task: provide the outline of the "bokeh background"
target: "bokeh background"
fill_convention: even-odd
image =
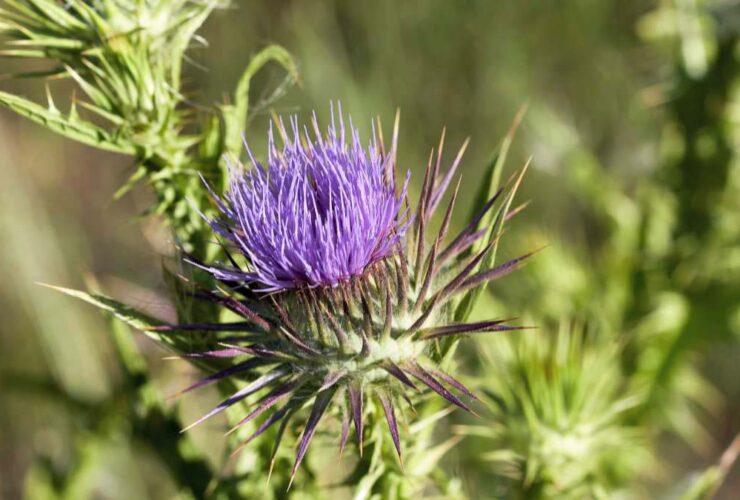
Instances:
[[[664,462],[644,491],[680,482],[715,462],[740,428],[740,209],[738,65],[737,34],[740,22],[738,2],[625,0],[421,1],[381,1],[363,2],[239,1],[212,16],[201,33],[208,44],[194,48],[186,74],[189,98],[207,107],[224,100],[256,48],[275,41],[292,52],[300,64],[301,84],[250,120],[246,135],[260,151],[270,112],[329,115],[329,102],[338,100],[367,135],[371,118],[379,116],[390,129],[396,108],[401,110],[400,167],[413,170],[417,184],[430,151],[446,126],[448,162],[467,136],[472,139],[463,164],[462,202],[457,224],[463,220],[492,153],[522,105],[528,108],[510,157],[509,173],[533,156],[522,197],[533,202],[508,230],[505,250],[514,253],[549,245],[527,269],[500,282],[482,305],[536,318],[543,331],[575,318],[627,341],[645,330],[662,339],[656,368],[672,379],[672,359],[691,364],[692,374],[684,391],[690,398],[665,414],[674,429],[658,439]],[[172,316],[160,274],[161,256],[171,252],[172,240],[156,219],[135,219],[151,202],[146,186],[115,202],[111,196],[130,173],[128,159],[75,144],[0,109],[0,498],[44,497],[33,489],[39,476],[64,477],[73,469],[82,499],[96,485],[95,498],[160,498],[172,495],[173,485],[145,443],[128,440],[116,421],[94,427],[79,417],[81,408],[115,407],[116,372],[106,324],[95,310],[37,285],[41,282],[81,288],[92,279],[116,297],[165,318]],[[185,365],[160,361],[165,352],[139,335],[163,396],[193,374]],[[6,80],[0,89],[44,101],[44,84],[36,80]],[[218,428],[196,431],[195,441],[213,461],[220,457]],[[277,69],[259,74],[252,98],[266,97],[283,76]],[[740,472],[733,472],[717,495],[719,499],[740,497]],[[182,413],[192,416],[218,396],[208,393],[183,404]],[[52,85],[55,98],[63,104],[73,87],[63,82]],[[27,69],[22,62],[0,60],[0,74]],[[687,408],[696,419],[684,422]]]

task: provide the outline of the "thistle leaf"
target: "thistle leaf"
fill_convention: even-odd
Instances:
[[[262,434],[269,428],[277,422],[282,420],[286,413],[296,406],[293,402],[288,402],[281,408],[273,413],[243,442],[232,452],[232,456],[240,451],[244,447],[246,446],[256,438]]]
[[[238,157],[241,147],[241,136],[248,115],[249,105],[249,92],[252,78],[269,62],[273,61],[280,65],[287,71],[290,78],[294,82],[298,81],[298,72],[296,63],[288,51],[279,45],[270,45],[262,50],[252,57],[247,67],[242,74],[235,90],[234,105],[225,105],[221,107],[224,119],[225,130],[224,134],[225,152]]]
[[[455,436],[415,456],[414,458],[419,458],[410,467],[409,473],[415,476],[421,476],[431,474],[435,468],[439,467],[439,463],[444,456],[451,449],[462,440],[462,436]]]
[[[420,332],[419,340],[428,340],[447,336],[451,336],[472,333],[503,331],[511,328],[502,326],[508,319],[492,320],[474,323],[469,323],[453,324],[427,329]]]
[[[540,250],[536,250],[506,262],[500,265],[474,275],[465,280],[460,286],[460,290],[464,290],[476,287],[507,275],[512,272],[520,268],[528,259]]]
[[[107,296],[100,294],[92,293],[41,283],[38,284],[63,293],[76,298],[93,305],[104,311],[112,313],[116,318],[133,327],[146,333],[154,327],[160,326],[165,324],[163,321],[153,318]]]
[[[509,150],[517,130],[526,111],[526,105],[521,107],[517,113],[507,134],[489,161],[485,178],[481,184],[472,207],[468,220],[474,220],[477,212],[486,205],[487,200],[491,199],[499,190],[501,174],[508,155]],[[487,228],[491,224],[492,215],[487,213],[479,220],[477,229]],[[479,245],[477,248],[473,248],[473,252],[478,251],[483,247]]]
[[[28,100],[0,91],[0,105],[45,127],[70,139],[104,150],[130,155],[134,155],[136,151],[133,145],[115,140],[109,132],[87,121],[66,117],[57,111],[50,110]]]
[[[524,166],[517,177],[497,213],[488,235],[487,244],[492,246],[481,262],[480,267],[484,272],[490,269],[494,263],[498,246],[498,242],[514,198],[530,163],[530,158]],[[462,298],[455,312],[455,320],[462,322],[467,320],[481,294],[488,283],[484,281],[468,291]]]
[[[347,444],[349,434],[350,424],[350,419],[349,414],[345,412],[342,418],[342,423],[340,436],[339,453],[340,459]]]

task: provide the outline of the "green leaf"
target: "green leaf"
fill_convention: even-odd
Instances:
[[[0,74],[0,80],[8,80],[31,79],[43,78],[52,79],[64,75],[67,71],[61,67],[57,67],[46,70],[30,71]]]
[[[84,49],[85,44],[79,40],[49,37],[35,37],[31,39],[17,40],[8,42],[8,45],[20,47],[33,47],[45,49],[53,48],[62,49],[80,50]]]
[[[479,269],[484,270],[491,269],[495,261],[498,245],[503,228],[513,200],[526,172],[531,160],[529,159],[515,180],[513,185],[496,214],[488,236],[485,240],[485,245],[493,244],[491,248],[479,264]],[[468,291],[462,298],[455,312],[455,321],[460,322],[465,322],[471,313],[480,296],[488,284],[484,282],[478,286]]]
[[[43,50],[24,49],[9,49],[5,50],[0,50],[0,57],[17,58],[45,58],[46,54]]]
[[[113,319],[116,315],[112,315],[110,322],[110,329],[116,353],[123,367],[129,376],[133,376],[145,374],[147,370],[145,358],[138,349],[134,338],[131,334],[130,330],[124,322]]]
[[[107,296],[95,293],[90,293],[83,291],[41,283],[39,283],[43,286],[63,293],[76,298],[93,305],[100,309],[113,314],[118,319],[135,328],[146,332],[154,326],[160,326],[166,324],[164,321],[158,320],[136,310],[129,306]]]
[[[385,471],[385,467],[383,465],[379,465],[370,471],[368,474],[364,475],[357,485],[353,499],[356,500],[370,500],[374,485],[378,481]]]
[[[267,63],[272,61],[278,63],[287,71],[290,78],[295,82],[299,80],[297,65],[288,51],[279,45],[270,45],[252,57],[247,67],[243,73],[236,87],[233,105],[225,105],[221,107],[224,119],[224,140],[225,152],[237,156],[241,150],[241,135],[247,119],[249,107],[249,92],[252,77],[264,67]]]
[[[442,459],[454,446],[462,440],[462,436],[453,436],[447,440],[431,448],[427,449],[422,453],[417,454],[412,457],[417,460],[410,461],[408,472],[415,476],[419,476],[431,474],[435,469],[439,467]]]
[[[469,218],[473,219],[476,215],[500,188],[501,175],[512,143],[527,108],[526,103],[518,111],[505,137],[490,159],[486,175],[476,195]],[[527,167],[526,164],[514,186],[507,195],[500,209],[496,212],[490,211],[482,217],[476,229],[481,230],[487,227],[492,227],[488,238],[480,240],[471,246],[470,253],[477,254],[493,241],[497,241],[480,264],[479,269],[484,270],[492,267],[495,260],[499,237],[516,190]],[[455,313],[456,321],[465,321],[469,316],[486,285],[482,285],[471,290],[463,296]]]
[[[47,18],[54,21],[58,25],[63,27],[68,30],[79,29],[84,29],[86,28],[84,24],[72,15],[65,9],[59,6],[57,2],[49,0],[27,0],[39,11]]]
[[[121,187],[117,189],[113,196],[113,200],[119,200],[122,198],[135,187],[135,185],[146,177],[148,171],[145,165],[138,165],[131,176],[127,180]]]
[[[472,206],[471,211],[467,220],[472,220],[475,216],[494,195],[498,190],[500,186],[500,178],[512,143],[516,133],[528,106],[524,105],[518,111],[506,135],[501,143],[495,151],[489,161],[485,177],[475,197],[475,201]],[[477,228],[479,230],[489,226],[493,217],[493,212],[491,211],[484,216],[480,221]],[[484,247],[483,241],[478,241],[472,248],[471,253],[474,254],[481,251]]]
[[[20,97],[0,91],[0,105],[5,107],[59,134],[82,143],[105,150],[123,154],[134,155],[136,151],[133,145],[116,141],[109,132],[91,123],[72,116],[66,116],[55,110],[49,109]]]

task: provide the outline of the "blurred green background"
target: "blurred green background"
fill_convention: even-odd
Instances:
[[[297,1],[239,1],[212,16],[201,33],[207,44],[193,49],[185,77],[190,99],[207,107],[224,100],[256,48],[273,42],[284,45],[300,63],[301,85],[253,117],[246,134],[260,151],[270,112],[329,115],[329,102],[338,100],[367,136],[371,118],[379,116],[389,129],[396,109],[401,109],[400,169],[412,169],[417,185],[428,155],[446,126],[448,162],[467,136],[472,141],[462,165],[463,181],[458,223],[462,222],[491,154],[522,105],[529,106],[514,145],[509,171],[534,157],[522,194],[533,202],[508,230],[505,248],[510,254],[550,245],[527,269],[497,284],[481,307],[529,316],[546,328],[574,318],[623,340],[628,349],[659,349],[657,369],[666,381],[672,377],[673,360],[687,360],[703,375],[686,382],[687,405],[701,407],[696,423],[667,408],[666,418],[682,438],[668,432],[660,440],[665,466],[652,477],[655,484],[670,485],[715,462],[740,428],[740,207],[738,65],[737,35],[740,19],[737,2],[619,0],[425,1],[305,2]],[[155,220],[132,218],[147,207],[151,196],[144,187],[114,203],[111,196],[131,172],[127,159],[71,143],[4,110],[0,111],[0,232],[0,497],[20,498],[30,474],[60,474],[73,468],[83,492],[87,481],[107,485],[95,498],[159,498],[171,495],[174,488],[146,444],[128,440],[114,421],[93,426],[76,418],[78,406],[112,404],[118,378],[105,322],[96,311],[36,285],[37,281],[81,288],[85,279],[96,279],[114,296],[165,318],[173,316],[159,272],[161,255],[171,253],[171,237]],[[149,357],[161,395],[168,395],[193,373],[184,364],[161,362],[164,351],[139,335],[135,337]],[[212,462],[220,457],[220,428],[203,426],[193,437]],[[44,84],[34,80],[0,81],[1,89],[44,101]],[[258,100],[282,80],[278,69],[260,73],[251,96]],[[735,470],[718,493],[718,499],[740,497],[740,472]],[[182,411],[191,417],[218,397],[208,393],[184,402]],[[660,347],[630,341],[644,331],[662,338]],[[58,102],[72,93],[68,82],[51,86]],[[2,61],[2,74],[27,69],[23,63]]]

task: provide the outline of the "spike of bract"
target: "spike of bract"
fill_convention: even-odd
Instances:
[[[253,420],[260,422],[242,446],[279,422],[271,466],[289,420],[307,414],[290,477],[292,482],[325,414],[334,415],[341,423],[340,450],[344,450],[352,425],[362,454],[364,427],[376,428],[374,419],[384,419],[395,450],[400,458],[403,439],[397,418],[402,400],[413,406],[418,393],[429,389],[460,409],[473,411],[462,398],[478,399],[458,378],[438,368],[452,341],[475,333],[509,331],[523,327],[506,325],[501,318],[469,322],[454,322],[455,301],[466,291],[503,276],[520,266],[528,255],[494,267],[493,258],[500,233],[483,226],[482,220],[505,221],[513,192],[501,189],[479,209],[471,222],[454,238],[447,238],[459,185],[458,181],[448,203],[442,203],[467,143],[463,146],[446,173],[442,167],[442,141],[429,162],[416,211],[407,206],[406,184],[397,185],[395,157],[397,151],[398,123],[394,126],[392,146],[387,152],[380,137],[374,137],[364,149],[357,129],[346,125],[340,114],[322,138],[315,116],[311,127],[315,135],[302,134],[296,118],[290,120],[290,131],[277,119],[277,129],[285,141],[279,149],[270,130],[266,165],[259,163],[250,151],[251,171],[232,166],[230,191],[222,197],[212,192],[219,215],[208,222],[225,241],[225,263],[189,262],[213,276],[213,287],[195,286],[194,297],[213,302],[240,317],[239,321],[219,324],[198,323],[157,327],[157,333],[170,337],[195,331],[203,349],[184,357],[202,363],[213,363],[215,373],[188,387],[186,391],[230,377],[240,379],[242,387],[199,420],[196,424],[242,402],[249,408],[232,432]],[[437,233],[432,233],[437,207],[445,206]],[[230,331],[249,333],[241,337],[225,337]]]

